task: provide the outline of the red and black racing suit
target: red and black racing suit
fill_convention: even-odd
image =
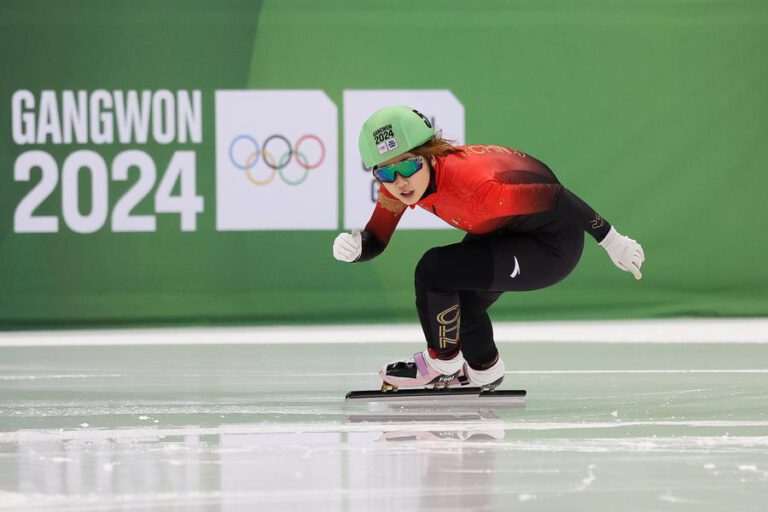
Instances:
[[[433,356],[451,358],[460,350],[469,364],[478,370],[490,367],[498,357],[487,309],[506,291],[527,291],[552,286],[570,274],[580,259],[585,231],[600,242],[610,230],[610,225],[585,203],[562,185],[548,166],[527,154],[502,146],[475,145],[460,147],[464,152],[435,158],[428,188],[416,205],[434,214],[467,234],[461,242],[428,250],[417,264],[415,274],[416,304],[424,333]],[[381,186],[379,198],[371,218],[363,232],[363,251],[358,261],[370,260],[384,250],[407,206]]]

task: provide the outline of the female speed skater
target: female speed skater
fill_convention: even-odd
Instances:
[[[406,207],[419,206],[467,233],[461,242],[427,250],[415,268],[416,307],[428,348],[406,359],[386,364],[380,371],[384,389],[472,385],[491,391],[502,382],[505,368],[494,341],[492,326],[487,311],[503,292],[536,290],[554,285],[572,273],[582,254],[585,231],[606,250],[614,265],[640,279],[644,253],[640,243],[621,234],[587,204],[561,184],[548,166],[524,152],[496,145],[456,145],[442,138],[425,116],[408,106],[391,106],[378,110],[365,122],[358,139],[363,162],[380,183],[380,194],[372,215],[364,230],[338,234],[332,247],[335,259],[346,262],[363,262],[378,256],[386,247]]]

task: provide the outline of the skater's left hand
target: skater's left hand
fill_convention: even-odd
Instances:
[[[642,274],[640,270],[645,258],[643,248],[639,243],[632,239],[619,233],[613,226],[600,244],[604,248],[615,265],[622,270],[632,273],[636,280],[642,279]]]

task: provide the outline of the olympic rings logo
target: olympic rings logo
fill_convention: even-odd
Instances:
[[[239,169],[244,171],[249,181],[255,185],[262,186],[271,183],[278,174],[286,184],[294,186],[301,184],[307,179],[310,170],[316,169],[321,166],[325,159],[326,151],[324,143],[318,136],[310,134],[303,135],[292,144],[285,136],[277,134],[270,135],[260,146],[256,140],[249,135],[241,134],[234,138],[229,147],[229,158],[233,165]],[[293,159],[302,171],[298,177],[287,177],[284,171]],[[266,177],[257,177],[254,172],[260,159],[269,170]],[[279,145],[285,146],[280,157],[275,156],[278,150]],[[248,145],[248,151],[242,152],[242,144]],[[236,146],[238,146],[239,160],[235,155]],[[313,155],[311,163],[307,153]],[[248,155],[242,160],[243,153]]]

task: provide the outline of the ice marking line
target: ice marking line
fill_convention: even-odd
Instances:
[[[48,375],[43,374],[39,375],[0,375],[0,381],[10,381],[33,380],[67,379],[96,378],[115,378],[122,377],[122,374],[60,374]]]
[[[768,369],[636,369],[626,369],[622,370],[507,370],[505,374],[513,375],[534,374],[768,374]],[[280,376],[285,378],[306,377],[357,377],[378,375],[374,372],[352,372],[344,373],[339,372],[335,373],[314,373],[288,374],[284,373],[276,374],[269,374],[270,377],[276,377]]]
[[[326,433],[395,432],[412,432],[446,431],[467,432],[484,431],[489,428],[518,431],[522,430],[541,431],[607,429],[638,427],[732,428],[768,428],[768,420],[737,420],[645,421],[579,422],[535,422],[511,421],[490,423],[481,420],[475,421],[408,422],[364,423],[339,423],[335,422],[311,423],[271,423],[224,425],[217,427],[170,427],[154,428],[150,427],[105,429],[94,428],[22,430],[9,432],[0,432],[0,443],[65,440],[138,439],[158,439],[168,436],[256,434],[280,434],[284,433],[299,434]],[[768,446],[768,436],[737,436],[733,434],[727,436],[707,436],[710,444],[723,444],[735,439],[750,446]],[[657,438],[642,438],[645,445],[658,442]],[[613,439],[616,444],[626,438]],[[684,436],[689,442],[695,436]]]
[[[768,373],[768,369],[657,369],[644,369],[634,370],[629,369],[625,370],[514,370],[504,372],[507,374],[710,374],[728,374],[732,373],[741,374],[763,374]]]
[[[509,370],[504,373],[510,375],[563,374],[768,374],[768,369],[636,369],[626,369],[622,370]],[[64,374],[60,375],[0,375],[0,381],[10,381],[95,378],[115,378],[126,377],[122,374]],[[331,372],[333,373],[269,374],[270,377],[282,377],[288,380],[298,377],[306,378],[339,377],[367,377],[377,375],[377,372]]]
[[[249,415],[258,414],[315,416],[321,413],[316,407],[298,406],[243,406],[223,404],[219,405],[158,406],[152,404],[140,405],[77,405],[73,406],[45,405],[38,405],[25,402],[15,402],[8,403],[0,402],[0,418],[4,412],[3,410],[20,409],[13,413],[13,418],[46,417],[76,417],[84,416],[88,417],[130,415],[135,416],[140,415],[139,418],[160,415],[200,415],[204,414],[231,415]]]

